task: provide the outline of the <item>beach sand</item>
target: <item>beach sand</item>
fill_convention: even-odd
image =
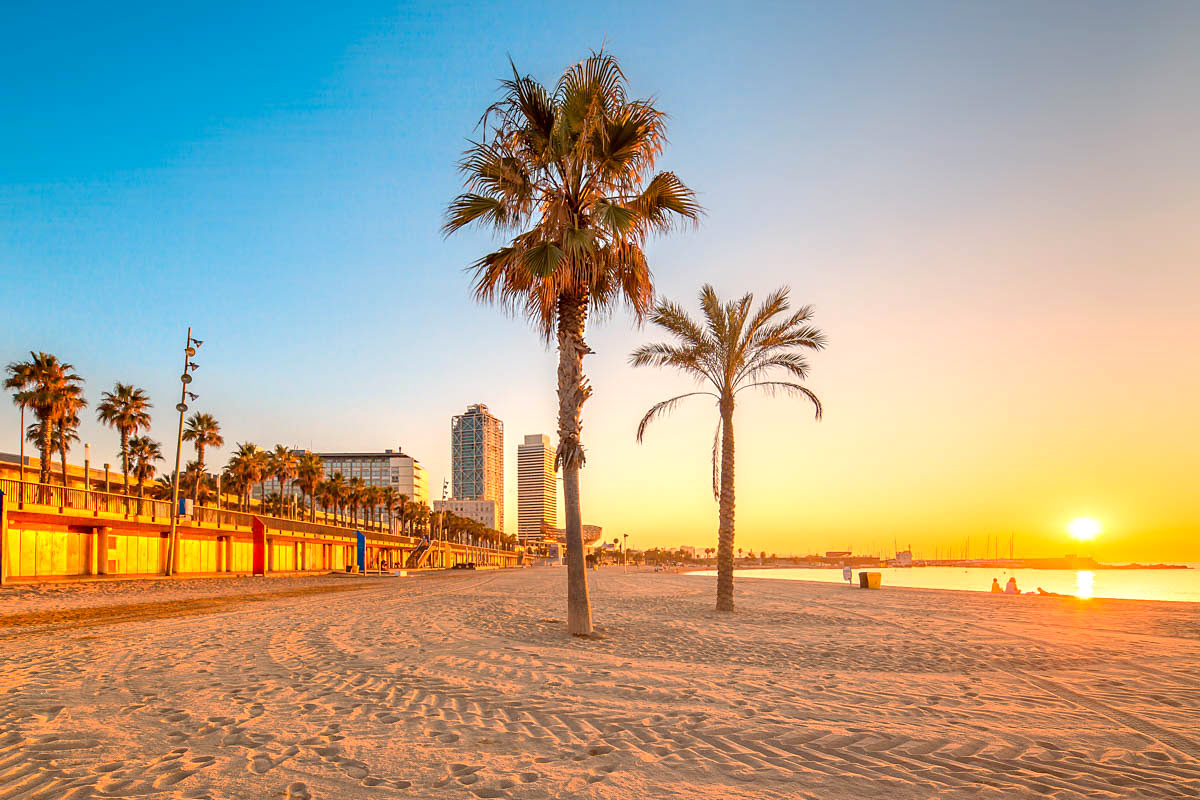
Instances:
[[[1200,609],[1195,605],[890,589],[869,592],[831,585],[754,579],[738,580],[738,614],[715,613],[712,578],[606,569],[589,573],[600,641],[564,636],[564,570],[546,569],[438,574],[392,579],[343,577],[111,583],[5,589],[0,598],[0,798],[620,798],[1091,798],[1200,797]]]

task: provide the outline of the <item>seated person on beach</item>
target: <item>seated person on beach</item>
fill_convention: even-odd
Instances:
[[[990,591],[993,593],[1002,593],[1003,591],[998,582],[998,578],[993,578],[993,580]]]
[[[1005,587],[1004,592],[1008,594],[1020,594],[1015,578],[1016,577],[1010,577]]]

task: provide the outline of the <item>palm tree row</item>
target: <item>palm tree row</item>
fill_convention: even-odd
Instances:
[[[7,364],[4,388],[13,390],[12,400],[21,409],[22,443],[22,468],[25,439],[38,446],[40,467],[39,483],[50,484],[52,457],[56,452],[60,459],[62,485],[68,486],[67,453],[79,439],[80,412],[88,405],[83,393],[84,379],[74,372],[74,366],[46,352],[31,352],[29,360]],[[132,463],[141,483],[154,473],[154,461],[161,457],[159,445],[146,437],[139,437],[139,432],[149,428],[151,420],[149,411],[152,406],[144,390],[118,381],[111,392],[103,392],[97,408],[97,420],[118,432],[120,439],[119,453],[126,496],[130,495],[129,478]],[[26,410],[33,411],[37,421],[25,428]],[[139,486],[139,497],[144,496],[144,489]],[[85,476],[85,483],[90,486],[90,476]]]

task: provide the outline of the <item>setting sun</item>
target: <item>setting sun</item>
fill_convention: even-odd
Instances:
[[[1072,538],[1081,541],[1089,541],[1095,538],[1102,530],[1101,524],[1097,520],[1087,517],[1081,517],[1072,520],[1067,526],[1067,531]]]

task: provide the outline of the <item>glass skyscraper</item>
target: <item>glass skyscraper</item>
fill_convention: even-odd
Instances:
[[[486,404],[475,404],[468,407],[466,413],[452,417],[451,434],[451,471],[452,497],[457,500],[487,500],[496,503],[496,522],[498,530],[504,531],[504,495],[503,422],[491,415]]]

